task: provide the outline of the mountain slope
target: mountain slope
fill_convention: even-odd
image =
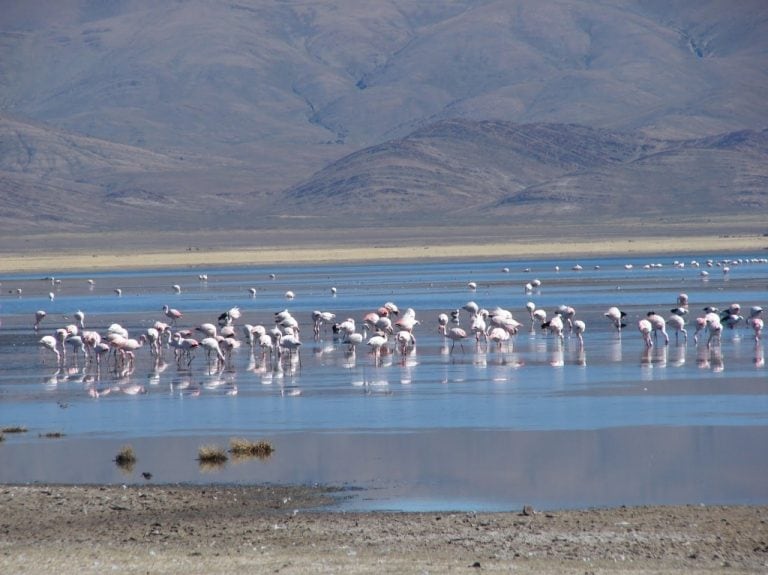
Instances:
[[[0,12],[0,219],[5,233],[34,229],[40,232],[167,229],[179,231],[279,225],[271,217],[337,213],[378,222],[369,212],[372,203],[389,215],[433,216],[436,204],[445,215],[484,210],[504,214],[556,211],[600,198],[591,211],[615,212],[620,204],[656,213],[655,202],[629,201],[649,187],[680,195],[676,203],[700,209],[693,195],[711,188],[738,190],[741,204],[761,205],[762,171],[739,150],[701,151],[706,137],[768,128],[768,4],[762,1],[636,0],[630,2],[459,0],[435,3],[416,0],[267,0],[256,3],[209,0],[158,3],[150,0],[42,0],[7,3]],[[706,175],[712,184],[685,182],[685,169]],[[682,150],[669,143],[679,140],[695,147]],[[669,156],[648,155],[657,146]]]
[[[437,123],[418,131],[408,137],[360,151],[325,168],[313,178],[287,192],[288,204],[299,207],[324,204],[326,214],[353,216],[361,212],[360,205],[369,207],[371,221],[384,218],[417,220],[427,213],[432,218],[458,219],[478,216],[489,219],[561,216],[586,217],[590,220],[634,214],[652,216],[726,214],[736,215],[748,210],[768,207],[768,132],[744,131],[700,139],[668,140],[648,137],[640,133],[608,131],[574,125],[544,124],[521,125],[502,122],[454,120]],[[433,212],[439,205],[440,216]]]

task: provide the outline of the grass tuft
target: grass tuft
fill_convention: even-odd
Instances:
[[[11,427],[7,427],[0,429],[0,433],[9,433],[7,434],[16,433],[23,433],[27,432],[27,428],[26,428],[22,426],[15,426]]]
[[[198,453],[198,460],[200,463],[207,464],[220,465],[226,462],[228,458],[225,450],[217,446],[200,446]]]
[[[46,432],[48,433],[39,434],[40,437],[47,438],[61,438],[65,436],[65,434],[61,432]]]
[[[232,438],[230,441],[230,452],[235,457],[245,458],[246,457],[256,457],[262,459],[268,458],[274,452],[274,448],[269,442],[262,440],[254,442],[241,438]]]
[[[133,449],[130,445],[125,445],[121,450],[115,458],[115,462],[119,467],[128,471],[132,469],[135,464],[137,460],[135,453]]]

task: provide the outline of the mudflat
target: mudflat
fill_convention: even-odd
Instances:
[[[529,509],[503,513],[431,512],[427,513],[333,512],[334,495],[326,487],[254,486],[245,487],[156,485],[106,486],[4,486],[0,487],[2,514],[0,521],[0,570],[4,573],[220,573],[436,573],[459,572],[583,573],[765,573],[768,568],[768,506],[686,506],[544,511]]]

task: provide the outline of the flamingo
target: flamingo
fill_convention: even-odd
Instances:
[[[573,332],[576,336],[579,342],[580,347],[583,347],[584,344],[583,335],[586,329],[586,325],[584,321],[580,320],[575,320],[573,323]]]
[[[175,348],[177,363],[181,362],[182,358],[187,357],[187,366],[188,368],[194,358],[193,351],[199,347],[199,342],[192,338],[183,338],[180,332],[175,332],[171,340],[171,345]]]
[[[707,326],[705,317],[698,317],[695,322],[696,324],[696,328],[694,332],[694,343],[698,344],[698,339],[700,332],[704,330]]]
[[[323,311],[315,310],[312,315],[313,317],[313,330],[315,338],[319,337],[322,324],[327,323],[333,321],[336,317],[334,313]]]
[[[72,346],[72,351],[74,358],[74,362],[76,366],[78,362],[79,353],[82,352],[84,356],[84,361],[86,358],[85,353],[85,349],[83,340],[81,336],[77,334],[69,334],[66,339],[65,342]]]
[[[374,335],[368,339],[366,343],[373,353],[374,357],[377,362],[380,358],[381,354],[381,349],[386,346],[388,339],[387,334],[379,332]]]
[[[563,305],[559,305],[555,312],[562,317],[564,322],[568,327],[569,331],[573,329],[573,321],[576,311],[573,307],[562,304]]]
[[[145,333],[146,340],[149,345],[151,355],[158,357],[161,355],[161,351],[162,347],[161,342],[161,332],[157,328],[153,327],[148,327]]]
[[[242,314],[240,309],[236,305],[225,312],[219,315],[217,321],[219,326],[223,326],[232,325],[236,320],[240,318]]]
[[[399,330],[396,336],[397,345],[401,355],[405,356],[409,350],[414,348],[416,344],[416,340],[412,332],[405,330]]]
[[[720,344],[722,331],[722,325],[720,319],[716,313],[710,312],[705,317],[706,327],[710,334],[707,343],[707,347],[709,348],[714,340],[718,346]]]
[[[171,320],[171,325],[175,325],[177,320],[183,317],[183,313],[178,310],[173,308],[169,308],[168,305],[164,305],[163,310],[164,314]]]
[[[469,301],[461,308],[469,313],[470,317],[477,315],[480,309],[479,305],[473,301]]]
[[[84,323],[85,313],[80,310],[77,310],[73,315],[73,316],[77,323],[77,325],[81,330],[85,328]]]
[[[615,329],[620,333],[623,327],[627,327],[625,323],[623,323],[623,318],[626,317],[626,313],[622,311],[616,306],[611,306],[604,314],[611,322]]]
[[[269,356],[271,364],[272,353],[274,348],[274,343],[272,338],[268,333],[263,333],[258,336],[258,344],[260,348],[262,355],[263,359]]]
[[[486,319],[488,312],[485,310],[481,310],[486,313],[478,312],[477,314],[473,315],[471,319],[470,332],[475,334],[476,342],[479,343],[482,338],[487,340],[486,331],[488,326],[487,325]]]
[[[58,349],[58,341],[54,336],[46,335],[39,339],[39,344],[41,345],[55,354],[57,359],[57,363],[61,362],[61,357],[60,353]]]
[[[84,330],[81,335],[84,346],[84,353],[88,362],[92,362],[96,345],[101,342],[101,336],[98,332],[90,330]]]
[[[532,301],[527,301],[525,305],[526,309],[527,310],[532,324],[535,322],[534,312],[536,308],[536,304]]]
[[[542,329],[548,329],[553,335],[558,337],[561,342],[564,340],[564,324],[562,318],[559,314],[555,314],[549,321],[542,324]]]
[[[364,334],[357,332],[347,332],[343,338],[342,343],[349,345],[348,352],[354,353],[357,347],[365,338]]]
[[[408,308],[402,317],[395,321],[395,325],[398,329],[410,332],[412,333],[416,325],[420,323],[416,318],[415,312],[412,308]]]
[[[38,331],[40,324],[47,314],[45,310],[37,310],[35,313],[35,321],[34,326],[33,326],[35,331]]]
[[[761,338],[761,333],[764,326],[764,320],[760,317],[752,317],[747,320],[747,325],[753,330],[754,334],[754,338],[757,343]]]
[[[647,313],[647,319],[651,324],[654,338],[657,338],[657,334],[660,333],[664,336],[666,346],[669,342],[669,338],[666,329],[666,320],[662,316],[652,311]]]
[[[446,327],[449,321],[448,315],[444,313],[440,313],[438,316],[438,332],[444,335],[445,333]]]
[[[136,350],[142,347],[147,338],[145,334],[142,334],[139,339],[128,338],[123,341],[119,349],[124,362],[127,358],[128,367],[132,367],[134,363]]]
[[[215,336],[203,338],[200,342],[201,347],[206,350],[206,355],[209,363],[211,359],[211,355],[215,355],[217,357],[219,364],[223,364],[225,361],[225,357],[220,347],[219,342]]]
[[[446,338],[451,340],[452,342],[451,348],[449,353],[453,353],[454,348],[457,341],[459,342],[463,353],[465,352],[463,345],[463,340],[467,338],[467,334],[465,330],[459,327],[454,327],[446,331],[443,329],[443,333]]]
[[[653,342],[651,336],[653,329],[651,322],[647,319],[640,319],[638,322],[638,329],[640,332],[647,348],[651,348],[653,346]]]
[[[203,323],[196,327],[195,326],[195,331],[201,332],[205,337],[216,337],[218,330],[216,326],[211,323]]]
[[[383,306],[383,308],[387,310],[389,314],[395,315],[399,315],[399,310],[398,306],[394,303],[390,301],[387,301]]]
[[[510,333],[505,329],[499,326],[494,326],[489,328],[487,335],[487,339],[491,340],[497,344],[497,349],[501,350],[503,344],[509,341],[510,337]]]
[[[667,324],[672,327],[675,331],[675,335],[676,343],[680,342],[679,341],[679,334],[682,333],[684,338],[684,341],[687,342],[687,331],[685,328],[685,319],[680,315],[673,313],[667,320]]]
[[[302,344],[297,335],[292,330],[288,330],[281,338],[279,344],[279,349],[287,351],[290,360],[292,359],[295,351],[298,358],[299,369],[301,366],[300,347]]]

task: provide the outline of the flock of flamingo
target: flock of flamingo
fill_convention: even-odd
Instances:
[[[126,329],[118,324],[109,325],[104,334],[85,327],[85,314],[79,310],[71,316],[75,321],[39,338],[39,344],[56,357],[57,365],[64,366],[68,361],[67,348],[71,348],[70,363],[78,364],[81,356],[85,365],[101,366],[106,357],[111,370],[124,374],[132,372],[138,350],[146,346],[154,360],[163,361],[167,349],[180,369],[189,369],[197,352],[204,351],[209,367],[220,371],[231,365],[232,352],[245,343],[253,356],[258,353],[260,363],[278,370],[300,367],[301,329],[299,321],[286,309],[275,313],[273,325],[235,324],[243,316],[239,307],[234,307],[219,315],[214,322],[183,328],[177,327],[184,317],[182,311],[163,305],[163,317],[136,337],[131,337]],[[323,331],[332,331],[334,341],[344,346],[348,354],[354,354],[358,346],[365,345],[377,365],[383,355],[400,353],[403,357],[416,347],[416,329],[421,323],[412,307],[402,311],[392,302],[386,302],[382,306],[363,315],[360,322],[351,317],[337,322],[335,313],[317,310],[312,313],[313,339],[321,339]],[[491,344],[500,350],[511,350],[513,338],[524,327],[511,310],[498,307],[488,310],[469,300],[462,307],[437,315],[437,330],[451,346],[446,353],[452,354],[457,344],[464,353],[464,342],[473,339],[478,346]],[[693,338],[696,345],[706,335],[706,347],[719,346],[723,329],[734,329],[742,325],[750,329],[756,342],[760,340],[764,323],[761,306],[752,306],[744,318],[740,305],[735,303],[722,311],[710,306],[703,308],[704,314],[695,318]],[[688,296],[682,292],[667,318],[653,311],[637,321],[637,329],[646,348],[670,343],[669,329],[674,330],[676,342],[689,339],[686,327],[689,310]],[[576,309],[567,305],[558,306],[551,314],[528,301],[525,307],[532,333],[538,328],[561,344],[567,335],[575,337],[580,348],[584,346],[585,321],[576,318]],[[626,313],[612,305],[603,314],[620,337],[625,328]],[[38,331],[47,314],[43,309],[35,312],[34,331]],[[468,315],[468,328],[461,327],[463,313]],[[285,298],[294,299],[292,291]],[[173,285],[176,294],[181,289]]]
[[[145,347],[158,366],[171,354],[179,370],[189,370],[197,353],[204,353],[210,372],[220,372],[231,367],[233,352],[243,345],[248,347],[252,359],[265,369],[279,371],[301,369],[301,323],[286,309],[275,313],[271,325],[236,324],[243,318],[239,307],[232,307],[210,322],[187,327],[178,327],[185,317],[181,311],[164,304],[162,310],[163,316],[137,336],[129,334],[127,329],[116,323],[109,325],[103,333],[85,327],[85,313],[79,310],[72,315],[73,322],[54,330],[52,334],[41,336],[38,343],[54,356],[58,367],[78,366],[81,358],[84,366],[95,366],[98,370],[105,363],[114,374],[132,374],[138,350]],[[364,346],[370,353],[375,365],[381,365],[382,356],[399,354],[404,358],[416,349],[416,328],[422,324],[413,308],[400,309],[394,302],[386,302],[376,309],[363,314],[359,321],[351,317],[338,321],[334,312],[315,310],[311,316],[313,337],[317,341],[330,331],[335,344],[342,345],[347,355],[354,355],[358,346]],[[524,327],[511,310],[500,307],[485,309],[472,300],[462,306],[436,315],[437,331],[447,343],[445,354],[453,354],[457,345],[465,353],[464,343],[474,340],[476,346],[494,347],[500,351],[511,351],[515,337]],[[707,348],[719,347],[724,329],[748,328],[756,343],[760,341],[764,324],[761,306],[753,305],[742,315],[741,305],[735,303],[722,310],[709,306],[701,309],[704,313],[692,319],[694,345],[705,344]],[[667,317],[652,311],[637,321],[636,328],[646,349],[670,344],[669,330],[674,332],[676,344],[687,344],[690,309],[688,296],[681,292]],[[530,333],[541,332],[551,337],[555,345],[562,345],[566,336],[575,338],[578,348],[583,350],[586,321],[576,317],[576,308],[562,304],[549,313],[529,300],[524,307]],[[627,326],[627,314],[616,306],[611,306],[602,314],[619,338]],[[38,333],[47,315],[43,309],[35,313],[33,328]],[[524,285],[525,294],[530,294],[542,284],[538,279]],[[286,291],[285,297],[289,302],[295,298],[294,292]],[[178,295],[182,288],[174,283],[171,290]],[[468,288],[475,292],[477,284],[469,281]]]

